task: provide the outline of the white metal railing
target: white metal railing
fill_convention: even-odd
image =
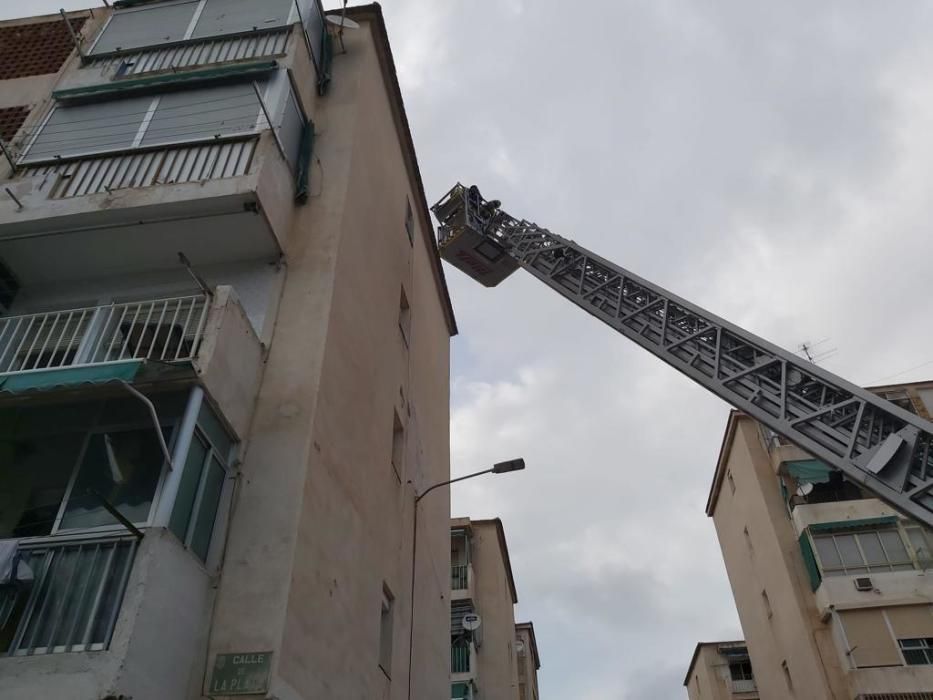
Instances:
[[[743,693],[754,692],[758,689],[754,679],[740,679],[738,680],[732,680],[732,693]]]
[[[464,590],[468,588],[469,575],[468,570],[468,565],[464,564],[460,565],[452,565],[451,569],[452,573],[451,580],[451,586],[452,590]]]
[[[136,538],[111,537],[90,541],[56,543],[20,547],[19,559],[31,572],[27,580],[3,586],[0,595],[0,639],[10,639],[3,652],[13,656],[99,650],[108,648],[122,602],[138,544]]]
[[[91,366],[137,359],[146,359],[170,362],[194,359],[201,341],[210,304],[207,295],[187,296],[134,302],[0,318],[0,376],[67,367]]]

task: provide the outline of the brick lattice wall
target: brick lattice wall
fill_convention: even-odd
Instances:
[[[9,143],[22,125],[29,113],[31,108],[28,106],[13,106],[15,107],[0,108],[0,140],[6,143]]]
[[[0,26],[0,80],[56,73],[74,49],[74,44],[64,20],[26,24]],[[76,17],[70,19],[74,32],[78,33],[86,21],[85,17]]]

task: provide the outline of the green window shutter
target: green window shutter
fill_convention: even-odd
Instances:
[[[819,587],[821,583],[821,576],[818,565],[816,561],[812,546],[807,532],[803,532],[799,538],[799,542],[805,566],[809,576],[812,590],[816,591]]]
[[[315,138],[313,121],[308,119],[302,129],[296,170],[296,191],[295,200],[299,203],[306,203],[309,194],[310,169],[313,157],[314,142]]]

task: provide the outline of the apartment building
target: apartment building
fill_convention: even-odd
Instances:
[[[328,20],[318,0],[124,0],[87,11],[0,23],[0,331],[0,695],[4,700],[129,698],[147,700],[258,695],[286,700],[364,697],[441,698],[449,689],[448,587],[431,572],[448,567],[449,498],[445,490],[414,509],[415,493],[449,478],[449,339],[456,330],[380,7],[367,4]],[[412,601],[413,523],[418,522],[417,599]]]
[[[540,666],[533,626],[529,623],[515,624],[514,606],[518,601],[504,530],[500,519],[472,520],[468,518],[453,518],[450,527],[451,563],[450,646],[451,699],[456,700],[513,700],[537,697],[537,670]]]
[[[517,660],[518,684],[518,700],[539,700],[537,672],[540,668],[540,661],[533,623],[529,622],[516,623],[515,630],[516,641],[515,645]]]
[[[929,575],[933,533],[869,494],[805,452],[774,435],[753,420],[735,411],[730,414],[707,506],[707,514],[713,518],[762,700],[784,698],[882,700],[933,700],[933,576]],[[872,388],[876,393],[928,419],[933,409],[933,382]]]
[[[747,648],[744,641],[699,642],[694,651],[684,682],[689,700],[760,700]]]

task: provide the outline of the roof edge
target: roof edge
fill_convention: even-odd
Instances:
[[[686,688],[689,682],[690,676],[695,666],[700,651],[702,647],[707,646],[729,644],[747,644],[746,640],[721,640],[723,641],[699,642],[697,643],[691,658],[683,684]]]
[[[725,471],[727,457],[733,443],[739,419],[745,415],[736,409],[731,409],[729,415],[718,457],[716,467],[707,500],[705,511],[708,517],[712,517],[717,501]]]
[[[536,641],[536,637],[533,624],[531,621],[516,623],[515,625],[516,629],[527,629],[528,631],[531,642],[533,656],[535,664],[535,669],[538,670],[541,668],[540,658]]]
[[[381,6],[377,1],[370,4],[346,7],[345,12],[347,17],[356,20],[369,21],[376,40],[377,53],[384,78],[390,94],[390,102],[397,129],[401,136],[403,155],[410,170],[409,175],[415,184],[417,207],[422,223],[422,230],[429,249],[433,253],[431,262],[432,272],[441,295],[446,319],[451,337],[458,335],[458,329],[447,284],[435,238],[421,174],[394,61]]]
[[[471,520],[471,525],[494,524],[496,528],[502,556],[505,567],[513,604],[518,604],[518,598],[506,540],[503,525],[500,518],[477,520]]]

